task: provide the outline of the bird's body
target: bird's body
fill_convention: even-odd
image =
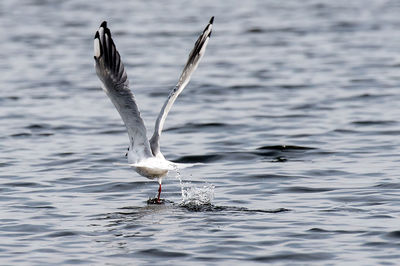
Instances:
[[[94,40],[94,55],[96,72],[99,78],[102,82],[102,87],[118,111],[127,129],[130,141],[128,153],[128,165],[132,167],[137,173],[150,179],[157,179],[159,183],[158,197],[156,202],[160,203],[161,184],[162,178],[167,175],[168,171],[189,166],[185,166],[171,162],[165,159],[160,150],[159,142],[164,123],[168,113],[176,99],[186,86],[190,79],[204,53],[212,31],[213,16],[209,23],[196,42],[176,86],[170,93],[160,112],[155,124],[155,129],[152,137],[149,141],[146,134],[146,129],[133,94],[129,87],[129,83],[126,72],[119,53],[117,50],[106,22],[103,22],[96,33]]]
[[[141,175],[151,179],[161,178],[165,176],[170,170],[174,170],[174,163],[168,161],[162,158],[153,157],[149,157],[142,160],[138,163],[130,164],[135,170],[137,172]]]

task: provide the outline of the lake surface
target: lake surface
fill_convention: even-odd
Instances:
[[[334,264],[395,265],[400,261],[400,185],[399,181],[400,149],[400,5],[398,1],[320,1],[165,1],[99,1],[1,0],[0,8],[0,176],[0,265],[7,265],[246,265],[272,263],[286,265]],[[212,15],[215,15],[214,30],[205,55],[189,85],[178,99],[169,114],[161,140],[161,151],[171,161],[203,164],[171,174],[163,181],[163,205],[146,204],[157,192],[158,184],[140,176],[131,169],[114,163],[126,163],[127,134],[118,113],[101,89],[93,67],[93,35],[102,21],[107,20],[125,65],[134,92],[151,137],[155,119],[170,90],[176,83],[191,48]]]

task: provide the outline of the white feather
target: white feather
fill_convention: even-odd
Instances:
[[[100,55],[100,45],[99,40],[100,39],[96,38],[94,40],[94,56],[98,58]]]

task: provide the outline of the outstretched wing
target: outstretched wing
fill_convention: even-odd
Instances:
[[[122,62],[120,56],[112,39],[110,30],[107,27],[107,23],[104,21],[96,33],[94,40],[94,56],[96,72],[103,85],[102,87],[118,111],[127,129],[130,141],[130,148],[137,157],[133,161],[139,161],[144,158],[152,157],[149,142],[146,135],[146,129],[143,121],[141,117],[133,94],[129,88],[129,82]]]
[[[154,134],[150,140],[150,144],[153,155],[157,155],[160,150],[159,141],[165,120],[173,104],[178,96],[183,90],[186,86],[190,80],[191,76],[196,69],[200,61],[203,56],[211,34],[214,17],[212,17],[203,32],[197,40],[193,49],[189,55],[189,57],[177,84],[174,88],[170,93],[167,100],[164,104],[156,121]]]

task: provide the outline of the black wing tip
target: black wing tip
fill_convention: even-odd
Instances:
[[[102,26],[105,30],[107,27],[107,21],[103,21],[100,26],[101,28]]]
[[[212,16],[210,20],[208,25],[204,31],[204,32],[210,27],[211,27],[211,25],[213,25],[214,20],[214,16]],[[208,35],[206,36],[210,38],[212,33],[212,29],[210,28],[210,31]]]
[[[211,29],[214,21],[214,16],[212,16],[209,22],[205,28],[204,27],[203,34],[204,34],[209,28],[211,33]],[[209,34],[208,34],[207,37],[211,35]]]
[[[94,39],[98,38],[99,39],[100,38],[99,33],[97,30],[94,38]]]

